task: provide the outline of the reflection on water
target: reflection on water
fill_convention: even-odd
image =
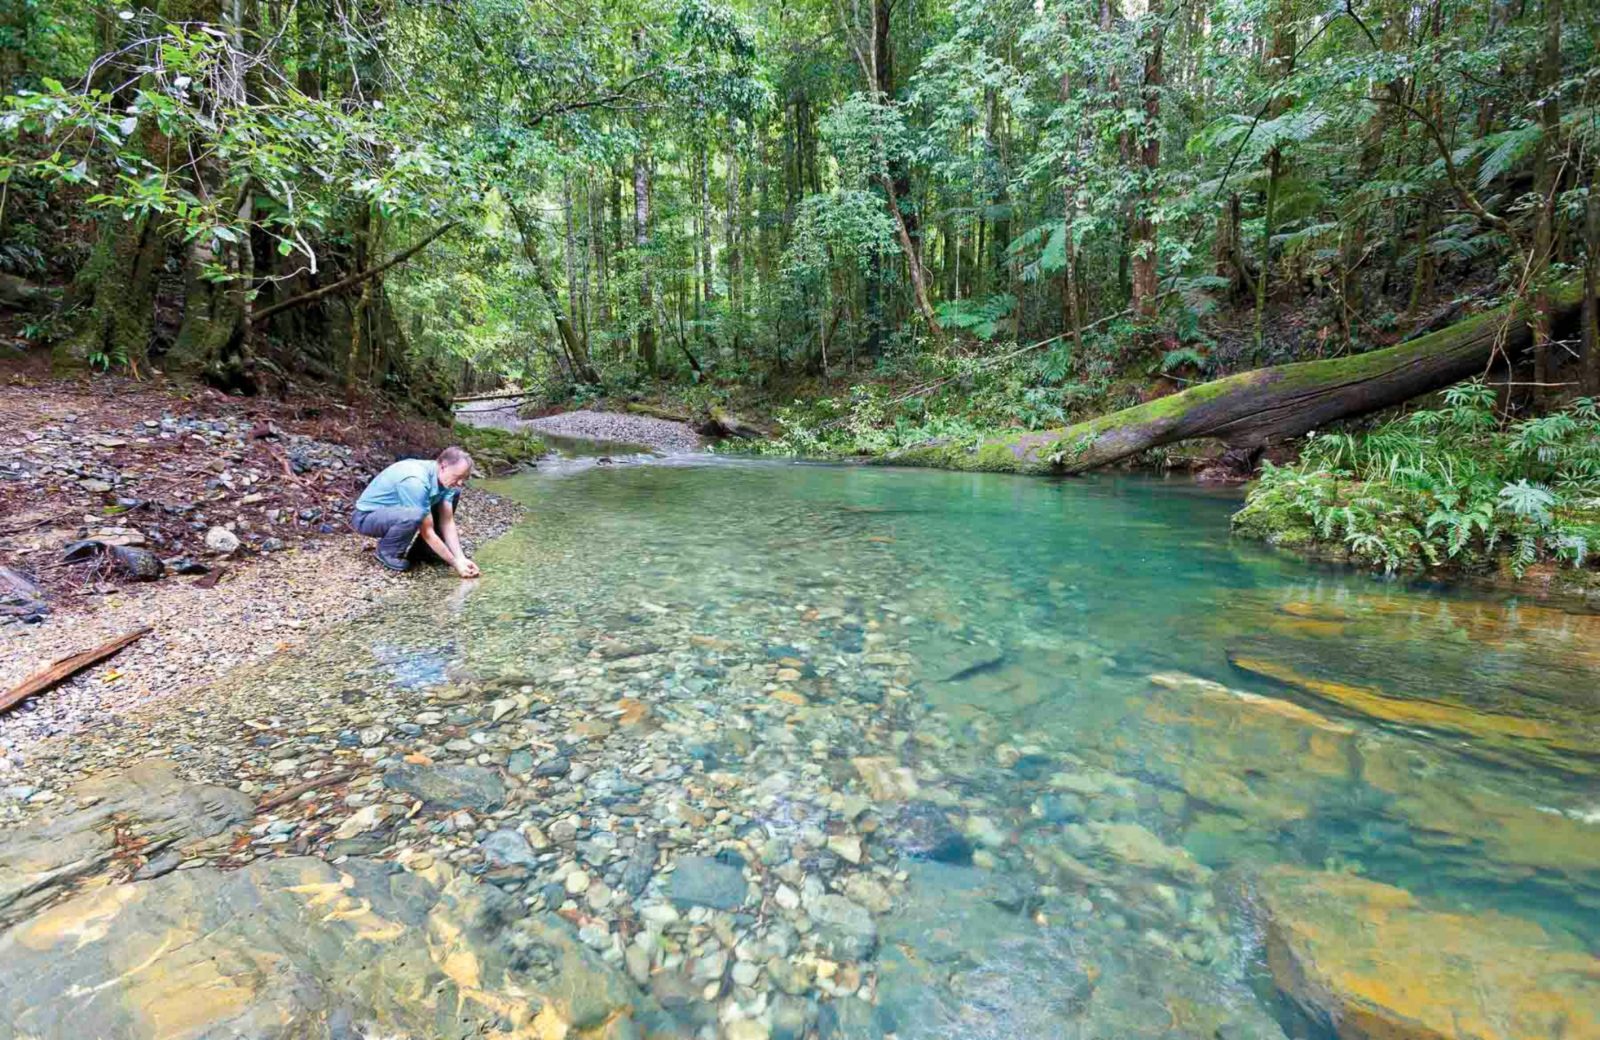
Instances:
[[[532,517],[480,555],[487,577],[451,609],[451,633],[411,632],[405,665],[374,647],[404,681],[450,675],[574,677],[582,660],[605,659],[606,677],[691,731],[683,752],[741,784],[752,805],[749,838],[785,839],[858,821],[872,846],[896,849],[903,890],[881,922],[874,1010],[854,1025],[840,1003],[838,1034],[919,1037],[1314,1036],[1329,1025],[1282,999],[1300,997],[1285,975],[1315,976],[1326,991],[1355,993],[1386,943],[1394,957],[1391,1001],[1425,1024],[1482,999],[1440,957],[1495,964],[1510,992],[1550,984],[1530,1016],[1565,1007],[1547,1035],[1593,1035],[1571,1024],[1596,992],[1593,983],[1546,982],[1536,961],[1600,951],[1600,619],[1524,604],[1449,596],[1303,564],[1227,537],[1234,497],[1179,483],[1112,478],[1061,483],[994,476],[715,461],[695,466],[625,466],[560,477],[529,475],[508,485]],[[646,658],[604,649],[615,640],[648,641]],[[820,807],[802,789],[814,781],[832,792]],[[1283,944],[1267,966],[1263,931]],[[838,808],[865,794],[864,812]]]

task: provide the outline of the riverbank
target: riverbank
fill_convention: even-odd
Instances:
[[[107,723],[134,706],[194,688],[235,667],[304,645],[327,625],[359,614],[414,578],[385,571],[344,521],[351,504],[370,477],[398,456],[431,454],[455,434],[443,428],[312,397],[289,403],[229,398],[213,392],[102,378],[91,382],[19,381],[0,388],[0,680],[2,691],[56,660],[144,627],[153,631],[106,661],[0,715],[0,779],[40,739]],[[474,491],[465,501],[460,523],[469,552],[513,523],[521,510],[498,495]],[[497,440],[470,446],[487,464],[503,463],[537,442]]]

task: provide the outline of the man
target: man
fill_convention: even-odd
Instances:
[[[395,463],[374,478],[356,502],[350,525],[362,535],[378,538],[377,557],[384,566],[403,572],[428,550],[464,578],[478,577],[481,571],[462,551],[453,512],[473,466],[472,460],[462,448],[453,445],[443,450],[435,461],[408,458]],[[417,545],[419,538],[425,549]]]

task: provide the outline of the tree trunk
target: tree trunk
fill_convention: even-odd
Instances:
[[[738,357],[742,344],[741,331],[743,327],[742,256],[738,237],[741,202],[738,141],[735,129],[730,121],[728,137],[727,168],[725,189],[726,201],[724,228],[725,249],[728,266],[727,286],[728,290],[728,318],[732,330],[731,339],[734,355]]]
[[[88,301],[87,314],[75,335],[56,348],[52,361],[61,368],[96,362],[106,365],[124,358],[137,373],[146,365],[154,324],[158,269],[166,249],[150,217],[123,220],[113,217],[104,224],[98,244],[74,284],[71,296]]]
[[[1545,27],[1544,48],[1536,79],[1536,94],[1541,100],[1539,115],[1543,136],[1540,142],[1534,185],[1539,205],[1534,232],[1528,280],[1534,295],[1534,381],[1540,385],[1539,393],[1551,378],[1552,306],[1546,281],[1554,250],[1556,196],[1561,169],[1560,108],[1556,85],[1560,79],[1562,15],[1561,0],[1545,0]]]
[[[633,176],[636,261],[639,265],[638,303],[640,311],[637,338],[637,354],[640,367],[646,375],[654,377],[657,369],[654,306],[649,265],[644,257],[649,244],[651,212],[649,158],[641,151],[634,156]]]
[[[1591,397],[1600,396],[1600,196],[1592,186],[1586,201],[1585,218],[1585,242],[1586,254],[1582,324],[1583,353],[1581,383],[1583,393]]]
[[[591,384],[599,384],[599,379],[583,342],[574,329],[560,300],[555,283],[543,261],[538,242],[539,229],[531,217],[518,206],[512,205],[509,209],[517,226],[524,254],[533,271],[537,287],[547,302],[572,374],[577,380]]]
[[[710,179],[711,149],[707,147],[701,151],[699,162],[700,234],[701,302],[708,307],[715,300],[714,279],[714,262],[712,244],[712,213],[711,194],[709,185]]]
[[[1114,463],[1151,448],[1206,436],[1248,453],[1338,421],[1385,409],[1485,371],[1500,350],[1510,357],[1531,343],[1528,306],[1513,303],[1400,345],[1360,355],[1275,366],[1234,375],[1063,429],[1021,433],[985,442],[973,449],[941,441],[918,445],[886,457],[885,462],[976,470],[1046,473],[1077,473]],[[1553,310],[1563,321],[1576,317],[1584,290],[1569,282],[1553,292]]]
[[[602,192],[595,191],[592,180],[588,187],[589,240],[592,246],[595,281],[595,318],[593,326],[605,331],[610,325],[610,315],[608,277],[608,260],[605,235],[605,200]]]
[[[1146,53],[1142,89],[1145,121],[1141,131],[1139,146],[1139,187],[1131,229],[1131,256],[1132,264],[1131,305],[1138,321],[1148,328],[1156,320],[1159,294],[1157,265],[1158,249],[1153,213],[1160,158],[1160,111],[1163,76],[1162,62],[1164,43],[1162,0],[1150,0],[1147,15],[1151,36]]]
[[[1267,179],[1263,204],[1263,222],[1256,287],[1255,344],[1258,351],[1264,347],[1265,310],[1270,285],[1272,265],[1272,238],[1274,230],[1276,204],[1284,162],[1281,148],[1275,147],[1267,155]],[[1267,61],[1266,75],[1269,83],[1276,84],[1291,74],[1296,47],[1293,25],[1293,0],[1279,0],[1274,10],[1271,48]],[[1287,109],[1286,99],[1275,98],[1267,107],[1265,117],[1274,120]]]

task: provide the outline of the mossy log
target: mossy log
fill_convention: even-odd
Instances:
[[[625,402],[622,407],[626,412],[653,418],[688,424],[692,422],[692,416],[685,412],[676,411],[643,402]]]
[[[772,435],[770,429],[754,421],[747,419],[718,406],[712,406],[709,410],[706,420],[695,427],[703,435],[710,436],[755,439],[766,439]]]
[[[1037,473],[1079,473],[1121,461],[1148,449],[1195,438],[1216,438],[1233,451],[1250,453],[1332,423],[1386,409],[1485,371],[1500,351],[1512,358],[1531,343],[1528,306],[1518,303],[1488,311],[1400,345],[1353,356],[1277,366],[1236,374],[1062,429],[1020,432],[970,446],[940,440],[912,446],[883,458],[881,462],[971,470]],[[1555,324],[1571,323],[1581,307],[1582,287],[1572,281],[1553,293]]]

